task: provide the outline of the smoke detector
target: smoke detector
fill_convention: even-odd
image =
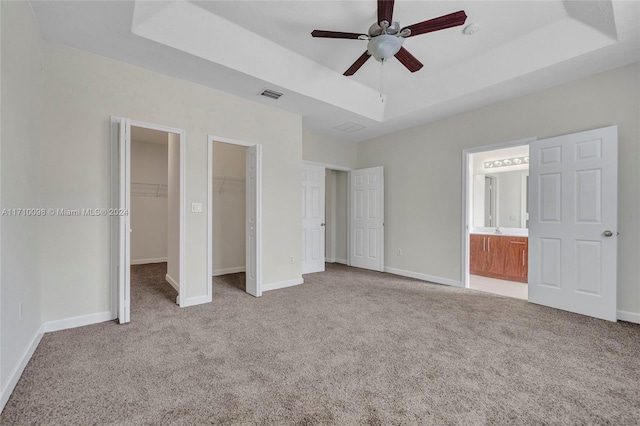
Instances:
[[[463,29],[463,33],[467,35],[473,35],[480,30],[480,26],[476,24],[469,24]]]

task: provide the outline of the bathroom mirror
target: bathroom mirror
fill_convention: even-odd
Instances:
[[[473,216],[473,227],[482,227],[521,228],[528,228],[528,170],[518,170],[516,171],[495,172],[484,174],[475,174],[473,181],[473,198],[472,202]]]

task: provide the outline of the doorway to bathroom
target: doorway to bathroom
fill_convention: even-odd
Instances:
[[[468,239],[469,261],[465,273],[468,277],[468,287],[475,290],[527,300],[528,296],[527,280],[528,276],[528,207],[529,143],[521,143],[513,146],[494,148],[469,154],[467,197],[468,201],[469,233]]]
[[[617,252],[617,153],[618,130],[616,125],[602,128],[540,139],[532,138],[500,144],[463,150],[463,205],[461,267],[463,286],[496,292],[496,288],[473,280],[473,275],[518,283],[520,279],[527,290],[526,298],[528,302],[616,322],[617,284],[616,266]],[[498,175],[496,194],[496,228],[475,221],[487,213],[478,207],[485,194],[474,193],[474,177],[485,174]],[[502,195],[505,184],[499,173],[529,164],[530,179],[521,176],[520,215],[516,206],[506,213],[501,201],[510,197]],[[527,145],[529,154],[500,150]],[[489,151],[492,158],[471,157]],[[484,188],[486,183],[483,178],[479,188]]]

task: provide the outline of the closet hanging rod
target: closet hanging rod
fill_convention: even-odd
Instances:
[[[222,180],[234,181],[245,182],[246,180],[245,178],[241,178],[225,176],[213,176],[213,179]]]
[[[223,192],[224,186],[227,180],[231,181],[240,182],[245,182],[246,180],[242,178],[237,178],[225,176],[214,176],[214,180],[217,179],[222,180],[222,183],[218,192],[220,194]]]

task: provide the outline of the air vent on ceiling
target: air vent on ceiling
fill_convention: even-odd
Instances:
[[[276,100],[280,98],[283,94],[279,92],[270,89],[264,88],[259,94],[266,97]]]
[[[365,126],[355,123],[351,122],[347,122],[335,127],[334,128],[334,129],[349,133],[353,133],[363,129],[365,128]]]

